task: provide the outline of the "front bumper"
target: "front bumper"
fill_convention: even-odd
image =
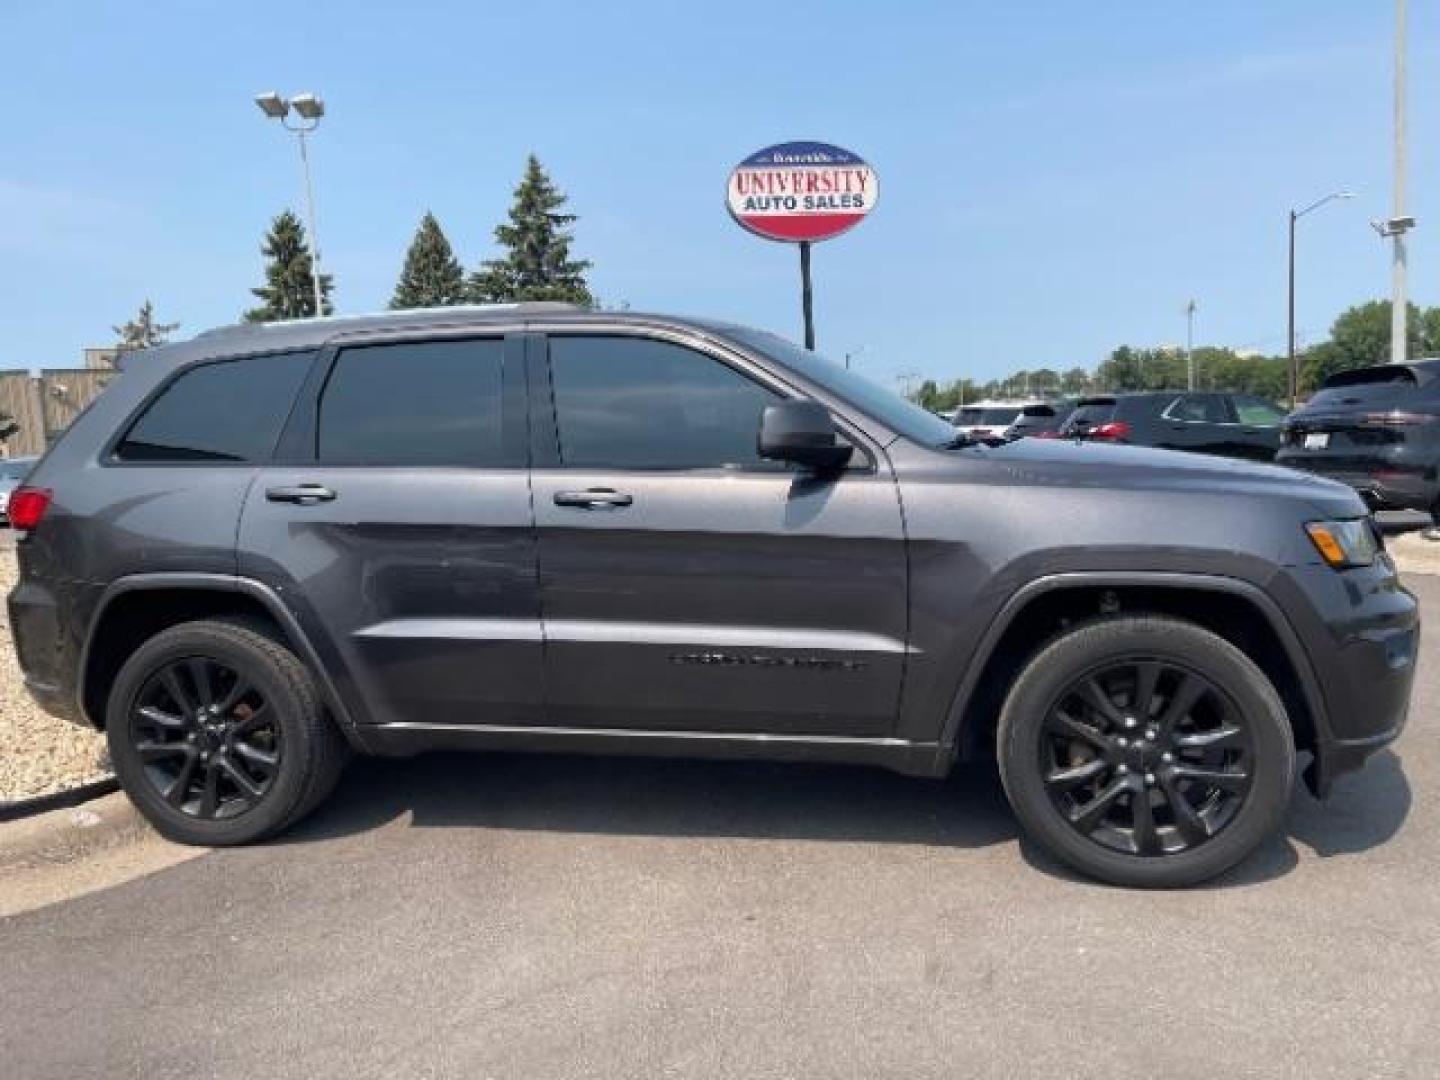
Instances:
[[[1309,657],[1320,707],[1314,721],[1314,761],[1305,779],[1317,796],[1325,796],[1336,777],[1360,767],[1368,757],[1397,738],[1407,722],[1420,640],[1419,604],[1403,586],[1388,556],[1381,555],[1374,566],[1338,572],[1324,565],[1290,567],[1274,585],[1279,596]]]

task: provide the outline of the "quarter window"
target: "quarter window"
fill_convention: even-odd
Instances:
[[[665,342],[631,337],[585,337],[553,336],[549,345],[561,464],[573,468],[693,469],[706,468],[778,468],[756,454],[759,423],[764,408],[784,398],[720,361],[690,349]]]
[[[320,400],[317,445],[319,461],[332,464],[499,467],[506,465],[502,427],[502,385],[503,341],[491,339],[377,345],[344,349],[339,353]]]
[[[148,407],[114,450],[116,459],[131,462],[252,462],[269,458],[315,354],[311,351],[217,361],[193,368],[178,376]]]

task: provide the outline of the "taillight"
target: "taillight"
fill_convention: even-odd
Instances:
[[[1131,427],[1128,423],[1121,421],[1112,421],[1094,427],[1088,434],[1090,438],[1109,439],[1128,439],[1131,433]]]
[[[53,493],[50,489],[26,487],[21,487],[12,492],[8,505],[7,514],[11,526],[17,530],[32,530],[39,525],[52,501]]]

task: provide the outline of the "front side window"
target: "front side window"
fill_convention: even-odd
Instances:
[[[784,398],[718,360],[682,346],[634,337],[551,337],[549,347],[561,465],[573,468],[694,469],[706,468],[776,468],[757,455],[757,439],[762,410]]]
[[[250,357],[204,364],[182,373],[150,404],[114,450],[115,459],[128,462],[254,462],[269,458],[315,355],[313,351],[283,354]]]
[[[375,345],[347,348],[339,352],[320,398],[316,449],[321,463],[346,465],[501,467],[507,464],[503,442],[502,413],[503,340],[489,339]]]

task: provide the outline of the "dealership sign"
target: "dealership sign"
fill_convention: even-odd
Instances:
[[[731,214],[745,229],[770,240],[806,243],[829,239],[849,230],[873,209],[879,189],[875,172],[856,154],[832,145],[815,142],[791,142],[768,147],[748,157],[731,172],[726,199]]]

